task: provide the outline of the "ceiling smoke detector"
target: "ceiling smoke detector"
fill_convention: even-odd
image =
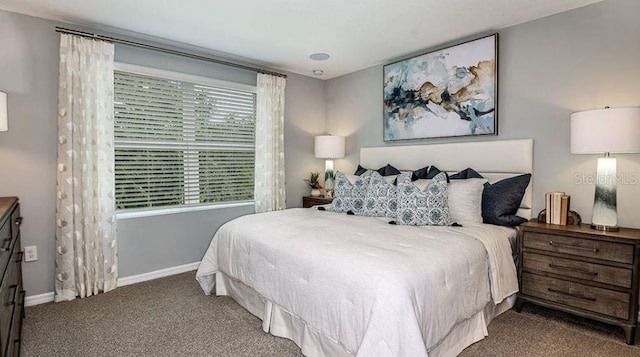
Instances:
[[[326,53],[314,53],[309,56],[310,59],[318,61],[322,61],[326,60],[330,58],[330,55]]]
[[[322,76],[324,73],[324,71],[319,69],[316,69],[311,72],[316,76]]]

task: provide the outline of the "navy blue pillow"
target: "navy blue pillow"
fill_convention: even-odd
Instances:
[[[412,176],[412,181],[415,181],[419,179],[432,179],[438,174],[442,172],[441,170],[434,166],[424,166],[426,167],[413,171]],[[445,175],[447,176],[447,182],[449,182],[449,178],[445,171]]]
[[[415,181],[419,179],[426,179],[426,178],[428,175],[428,171],[430,166],[426,166],[422,168],[414,171],[413,171],[411,179],[411,181]]]
[[[359,176],[361,175],[369,169],[364,168],[360,165],[359,164],[355,172],[354,171],[354,175],[358,175]]]
[[[448,177],[451,179],[462,179],[479,178],[483,178],[483,176],[481,175],[473,169],[471,168],[467,168],[457,173],[453,174]]]
[[[387,176],[398,175],[402,173],[397,169],[389,164],[387,164],[387,165],[376,170],[381,176]],[[354,174],[359,176],[363,174],[365,172],[369,170],[369,169],[364,168],[361,166],[359,164]]]
[[[515,227],[527,221],[526,219],[516,215],[527,187],[531,178],[531,174],[526,174],[515,177],[504,179],[493,184],[487,184],[483,190],[482,201],[482,212],[483,222],[497,225]]]
[[[382,176],[387,176],[398,175],[402,173],[397,169],[389,164],[388,164],[383,168],[381,168],[377,170]]]

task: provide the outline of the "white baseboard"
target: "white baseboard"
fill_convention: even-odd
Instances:
[[[32,306],[46,303],[54,301],[54,292],[50,292],[41,294],[37,295],[27,296],[25,298],[25,306]]]
[[[147,281],[191,271],[196,269],[200,263],[199,261],[178,266],[172,267],[150,272],[122,278],[118,279],[117,283],[117,287],[120,287],[137,283]],[[25,306],[32,306],[46,303],[54,301],[54,292],[43,293],[43,294],[28,296],[25,297]]]
[[[151,280],[195,270],[197,269],[200,262],[195,262],[173,267],[163,269],[137,275],[127,277],[119,278],[117,283],[117,287],[120,287],[137,283]]]

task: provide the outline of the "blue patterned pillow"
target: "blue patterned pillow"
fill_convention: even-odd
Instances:
[[[373,173],[372,171],[368,171],[359,176],[356,177],[352,183],[346,175],[339,171],[335,174],[334,189],[334,198],[332,202],[331,211],[340,213],[344,213],[350,211],[357,215],[363,215],[365,207],[365,201],[370,180]]]
[[[399,175],[397,180],[398,192],[398,208],[396,222],[401,225],[432,225],[437,226],[450,225],[447,190],[447,179],[444,173],[437,174],[428,185],[425,191],[421,191],[411,180],[412,173]]]
[[[365,201],[365,205],[363,215],[371,217],[390,217],[395,218],[397,211],[397,187],[393,183],[387,182],[383,176],[377,172],[373,171],[371,175]]]

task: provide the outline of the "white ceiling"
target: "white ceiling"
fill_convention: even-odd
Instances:
[[[313,69],[323,69],[325,74],[319,78],[327,79],[393,60],[406,55],[480,33],[485,33],[601,1],[597,0],[327,0],[320,1],[302,0],[34,0],[0,0],[0,9],[46,18],[80,24],[121,29],[197,46],[242,57],[259,64],[312,77]],[[331,59],[320,62],[309,59],[309,55],[316,52],[325,52],[331,55]]]

